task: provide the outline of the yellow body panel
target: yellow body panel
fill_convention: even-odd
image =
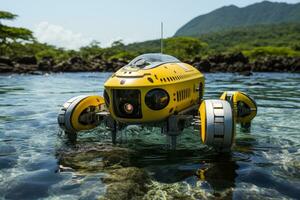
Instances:
[[[204,87],[204,76],[197,69],[190,65],[183,63],[167,63],[150,69],[138,69],[140,68],[126,66],[120,69],[107,80],[104,85],[110,99],[109,111],[115,120],[125,123],[140,123],[161,121],[173,114],[199,103],[199,93],[198,89],[200,82]],[[140,90],[141,94],[142,118],[138,119],[120,118],[115,115],[113,107],[112,92],[113,89],[136,89]],[[156,88],[163,89],[168,92],[170,99],[169,103],[163,110],[152,110],[145,105],[145,95],[151,90]]]
[[[199,110],[201,122],[201,138],[203,143],[205,143],[206,139],[206,108],[205,101],[203,101],[200,106]]]
[[[250,97],[243,93],[238,91],[235,91],[232,97],[232,101],[235,121],[238,123],[246,123],[251,122],[252,119],[256,116],[257,112],[257,107],[255,103]],[[251,110],[251,113],[248,115],[243,117],[239,117],[237,113],[238,113],[238,102],[242,102],[248,106]],[[226,100],[227,96],[227,92],[224,92],[219,99]]]
[[[101,107],[101,105],[104,105],[104,101],[103,97],[99,96],[88,96],[88,97],[84,99],[76,105],[73,112],[71,116],[71,123],[73,128],[78,131],[84,130],[88,130],[96,127],[97,126],[93,124],[87,125],[85,125],[79,122],[80,115],[84,112],[83,111],[89,108],[93,107],[93,109],[100,111]]]

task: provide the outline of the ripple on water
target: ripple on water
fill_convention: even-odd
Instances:
[[[150,199],[209,199],[213,198],[228,199],[268,199],[299,198],[300,184],[300,132],[300,98],[299,94],[300,75],[284,73],[256,73],[252,76],[247,77],[230,74],[206,74],[206,83],[205,98],[218,98],[224,90],[240,90],[248,93],[256,100],[259,107],[257,116],[253,122],[251,133],[243,133],[237,127],[236,144],[231,154],[223,155],[218,155],[213,151],[200,143],[199,133],[187,128],[179,139],[178,149],[175,153],[166,150],[166,140],[159,129],[147,129],[136,126],[129,127],[117,140],[124,142],[120,147],[132,149],[138,153],[133,155],[121,154],[127,158],[118,164],[120,157],[115,155],[108,158],[95,154],[95,149],[99,143],[107,143],[110,139],[110,134],[100,127],[94,131],[90,131],[80,135],[79,143],[73,149],[72,145],[64,143],[65,139],[57,136],[58,130],[56,123],[56,115],[60,105],[73,96],[85,94],[103,94],[103,83],[111,73],[61,73],[44,76],[19,75],[1,76],[0,81],[0,183],[0,198],[5,197],[9,199],[33,199],[37,198],[58,199],[72,199],[76,198],[95,199],[108,193],[115,197],[125,198],[127,193]],[[133,177],[122,176],[118,173],[132,170],[137,174],[142,168],[146,170],[151,179],[151,184],[139,191]],[[65,150],[73,156],[62,162],[58,155],[60,150],[67,146]],[[99,170],[105,161],[114,163],[109,169]],[[79,150],[83,145],[88,151],[78,156]]]
[[[5,198],[10,199],[31,199],[44,197],[48,196],[48,190],[50,186],[62,180],[62,178],[59,174],[48,170],[42,169],[35,171],[25,173],[27,174],[20,175],[14,178],[11,182],[7,183],[6,187]]]

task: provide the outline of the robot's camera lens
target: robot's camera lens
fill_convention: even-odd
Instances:
[[[161,89],[153,89],[148,92],[145,97],[145,102],[148,107],[153,110],[160,110],[166,107],[169,103],[170,98],[169,97],[168,93],[165,90]]]
[[[131,114],[132,113],[134,109],[133,105],[129,103],[125,103],[124,105],[124,109],[126,113]]]

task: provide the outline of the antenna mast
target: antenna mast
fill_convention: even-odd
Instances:
[[[163,52],[163,22],[161,22],[161,55]]]

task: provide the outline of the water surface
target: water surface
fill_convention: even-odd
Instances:
[[[240,90],[248,93],[258,102],[258,114],[252,123],[251,133],[244,133],[237,129],[236,144],[230,155],[218,155],[200,143],[199,133],[191,129],[185,130],[179,141],[178,152],[164,151],[165,137],[156,129],[145,129],[138,127],[130,127],[122,137],[125,141],[123,146],[139,150],[141,156],[134,160],[134,166],[148,170],[154,184],[163,191],[166,184],[173,188],[177,184],[188,195],[193,196],[193,191],[201,191],[208,196],[212,195],[217,197],[225,191],[225,195],[220,198],[246,199],[277,198],[296,199],[300,197],[300,74],[276,73],[258,73],[250,77],[228,74],[206,74],[205,98],[218,98],[224,90]],[[67,172],[59,172],[59,163],[56,155],[61,146],[65,145],[56,122],[56,116],[61,104],[73,96],[85,94],[102,94],[104,82],[110,74],[106,73],[64,73],[38,76],[30,75],[0,75],[0,199],[36,199],[40,198],[53,199],[57,198],[68,199],[78,198],[87,199],[94,199],[104,194],[106,186],[100,179],[106,174],[99,172],[82,173],[75,170],[71,170]],[[103,138],[100,130],[91,132],[94,141],[102,142]]]

